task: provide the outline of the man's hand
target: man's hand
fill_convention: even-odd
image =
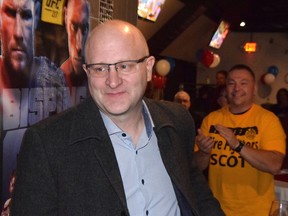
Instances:
[[[209,154],[211,153],[211,148],[212,150],[213,144],[214,142],[212,138],[204,135],[201,130],[202,129],[197,129],[198,135],[196,137],[196,143],[201,151],[204,153]]]
[[[225,139],[232,149],[235,149],[239,144],[239,142],[234,134],[234,132],[230,129],[222,125],[218,124],[217,125],[216,123],[215,128],[224,139]]]

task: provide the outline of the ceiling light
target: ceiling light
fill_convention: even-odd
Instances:
[[[246,24],[243,20],[240,24],[241,27],[244,27]]]

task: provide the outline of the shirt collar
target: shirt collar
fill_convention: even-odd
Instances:
[[[144,100],[142,100],[142,113],[146,130],[147,136],[150,138],[152,134],[152,129],[153,131],[154,124],[152,119],[148,108]],[[116,133],[123,132],[105,113],[100,110],[100,113],[102,117],[104,123],[107,129],[109,135],[115,134]]]

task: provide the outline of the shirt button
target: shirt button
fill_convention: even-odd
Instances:
[[[149,211],[147,209],[146,211],[146,215],[149,215]]]
[[[122,137],[126,137],[126,133],[122,133]]]
[[[144,179],[141,180],[141,181],[144,186]]]
[[[138,150],[136,150],[136,154],[138,154]]]

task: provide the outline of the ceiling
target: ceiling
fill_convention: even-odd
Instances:
[[[206,14],[215,21],[222,19],[224,19],[231,23],[231,30],[241,32],[288,32],[288,0],[242,0],[238,1],[224,0],[207,0],[202,2],[207,9]],[[239,27],[239,22],[244,21],[248,24],[243,28]],[[191,4],[192,0],[182,0],[186,4]]]
[[[222,19],[230,23],[230,30],[233,32],[258,33],[288,33],[288,0],[241,0],[237,1],[227,0],[166,0],[162,11],[156,23],[148,23],[142,20],[138,21],[139,26],[148,40],[148,44],[150,48],[151,53],[155,55],[164,53],[174,42],[174,41],[185,33],[189,32],[190,36],[186,36],[189,40],[192,36],[195,44],[196,39],[201,44],[201,30],[198,28],[207,28],[210,35],[216,28],[218,24]],[[192,26],[196,26],[196,22],[202,19],[203,15],[209,19],[211,23],[207,22],[201,24],[197,24],[198,38],[195,38],[195,28],[191,30]],[[241,21],[246,21],[246,27],[240,27],[239,25]],[[186,39],[185,45],[189,43]]]

